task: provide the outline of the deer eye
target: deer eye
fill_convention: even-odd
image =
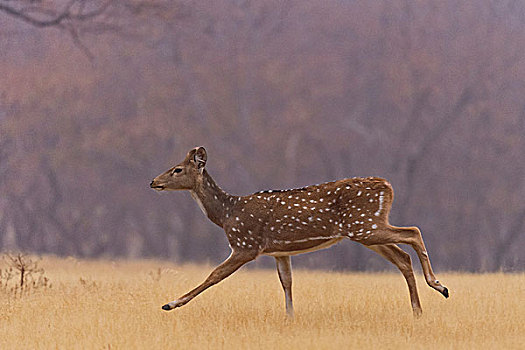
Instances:
[[[178,173],[182,172],[182,169],[180,168],[175,168],[173,171],[172,175],[176,173]]]

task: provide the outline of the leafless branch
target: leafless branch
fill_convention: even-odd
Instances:
[[[0,11],[32,25],[38,27],[43,27],[58,26],[63,22],[74,18],[75,17],[71,11],[73,6],[78,0],[71,0],[66,5],[62,11],[56,11],[38,6],[15,7],[7,5],[7,1],[2,1],[0,4]]]
[[[38,1],[26,0],[18,1],[0,0],[0,12],[38,28],[48,28],[53,27],[68,33],[77,47],[92,61],[94,56],[83,42],[81,35],[84,28],[90,25],[94,25],[98,27],[98,32],[104,32],[106,28],[115,31],[115,27],[111,22],[111,18],[103,18],[108,11],[112,3],[110,0],[104,1],[101,5],[98,1],[74,0],[70,0],[61,6],[55,2],[52,6],[45,6]]]
[[[136,0],[57,0],[44,2],[36,0],[0,0],[0,15],[4,15],[23,22],[37,28],[55,28],[63,31],[69,35],[76,46],[92,61],[95,57],[84,42],[86,35],[98,35],[108,33],[117,33],[121,36],[130,37],[129,32],[137,32],[136,26],[127,25],[127,19],[135,17],[159,17],[168,7],[171,2],[166,0],[146,1]]]

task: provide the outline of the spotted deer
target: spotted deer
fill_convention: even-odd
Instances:
[[[231,249],[231,255],[214,270],[203,283],[179,298],[164,305],[161,309],[170,310],[184,305],[208,288],[223,280],[244,265],[261,255],[269,255],[275,258],[278,275],[284,291],[287,314],[293,317],[291,256],[326,248],[346,238],[360,243],[379,254],[398,268],[406,279],[414,315],[418,316],[422,313],[410,256],[396,244],[409,244],[415,250],[420,261],[427,284],[445,297],[449,296],[448,289],[439,282],[434,275],[420,231],[417,227],[397,227],[389,224],[388,218],[393,198],[393,190],[388,181],[375,177],[345,179],[296,189],[262,191],[246,196],[236,196],[228,194],[219,187],[206,170],[207,152],[202,146],[189,151],[182,162],[156,177],[149,186],[157,191],[172,190],[188,190],[203,212],[214,223],[225,230]]]

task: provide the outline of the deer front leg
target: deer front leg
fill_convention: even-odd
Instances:
[[[292,295],[292,281],[291,260],[290,256],[285,256],[281,257],[275,257],[279,279],[280,279],[285,294],[286,310],[287,314],[290,318],[294,316],[293,304]]]
[[[216,268],[212,272],[204,282],[192,290],[176,300],[162,306],[162,309],[168,311],[184,305],[208,288],[218,283],[233,273],[246,263],[254,259],[256,255],[246,252],[232,251],[231,255],[222,263]]]

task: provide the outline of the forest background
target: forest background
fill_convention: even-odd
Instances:
[[[191,147],[202,145],[208,149],[208,170],[225,191],[241,195],[264,189],[290,188],[355,176],[380,176],[389,179],[396,191],[391,223],[420,226],[436,270],[513,271],[525,269],[525,99],[525,2],[508,0],[432,1],[394,0],[390,1],[278,0],[240,1],[46,1],[0,0],[0,249],[83,257],[158,257],[180,262],[218,262],[229,254],[225,234],[205,217],[187,193],[157,194],[148,187],[152,178],[181,160]],[[345,242],[331,249],[293,259],[298,266],[332,269],[383,269],[389,265],[363,246]],[[261,259],[255,266],[274,264],[270,259]]]

